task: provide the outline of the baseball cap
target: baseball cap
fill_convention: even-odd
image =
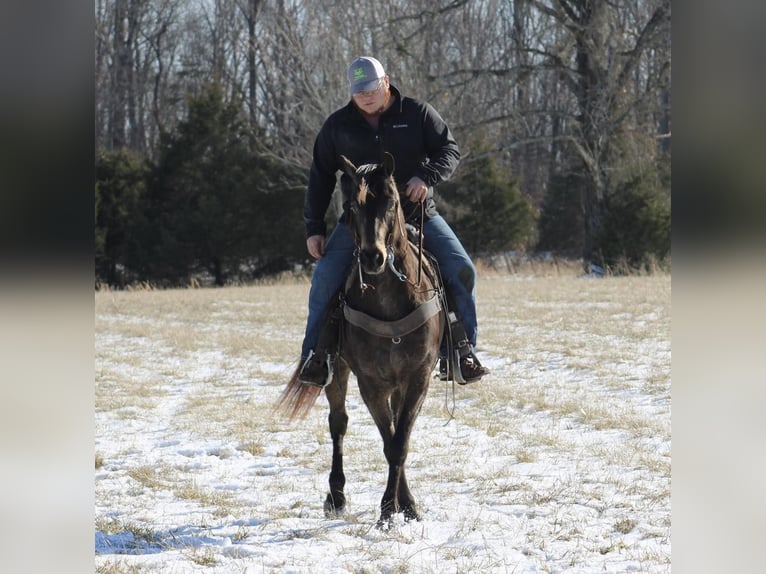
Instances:
[[[386,75],[382,65],[377,59],[371,57],[363,56],[355,59],[350,65],[348,69],[349,94],[352,95],[361,91],[366,91],[373,90],[378,86],[379,80]]]

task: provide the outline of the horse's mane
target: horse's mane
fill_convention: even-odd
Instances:
[[[374,193],[370,189],[366,178],[363,178],[360,183],[356,200],[360,205],[364,205],[366,203],[368,195],[375,197]],[[374,175],[383,170],[382,166],[379,164],[364,164],[356,168],[356,174],[359,176],[370,175]]]
[[[382,170],[383,168],[382,164],[368,163],[370,164],[364,164],[357,167],[356,172],[359,175],[363,175],[369,173],[375,172],[377,170]]]

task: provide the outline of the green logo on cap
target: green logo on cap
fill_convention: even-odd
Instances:
[[[354,80],[358,80],[363,79],[367,77],[363,68],[364,67],[356,67],[353,72],[354,76]]]

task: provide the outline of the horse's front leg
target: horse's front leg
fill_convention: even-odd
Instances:
[[[409,489],[405,474],[404,466],[401,470],[398,486],[398,497],[397,495],[400,510],[404,515],[406,521],[415,520],[420,521],[420,516],[413,496]]]
[[[402,512],[406,521],[420,519],[415,500],[408,486],[405,471],[405,466],[408,450],[410,429],[399,429],[403,431],[394,435],[384,447],[385,454],[389,464],[389,472],[387,486],[381,501],[381,514],[378,524],[378,528],[391,523],[394,513]]]
[[[390,402],[391,391],[384,388],[374,379],[369,379],[357,373],[360,393],[378,429],[383,441],[383,451],[389,465],[389,469],[387,485],[381,501],[381,514],[377,526],[381,527],[391,522],[394,513],[399,511],[398,497],[399,485],[399,465],[396,461],[400,459],[401,449],[396,445],[395,430],[395,419]]]
[[[405,465],[408,454],[410,437],[425,397],[428,386],[428,373],[419,380],[424,382],[420,385],[417,378],[407,386],[406,396],[402,397],[398,394],[394,393],[392,402],[395,424],[395,431],[389,442],[384,445],[386,457],[389,463],[389,479],[386,491],[382,502],[381,523],[386,520],[390,521],[392,513],[403,512],[406,521],[420,519],[416,504],[407,482],[405,470]]]
[[[349,371],[347,366],[338,360],[333,381],[324,389],[330,405],[330,413],[328,417],[329,427],[333,445],[332,466],[329,478],[329,489],[324,505],[325,515],[329,517],[341,514],[345,510],[346,500],[344,492],[345,480],[343,469],[343,441],[347,428],[348,418],[345,407],[345,400]]]
[[[377,527],[380,528],[392,525],[394,514],[400,511],[398,495],[399,489],[399,485],[401,474],[401,466],[389,463],[389,474],[386,489],[381,500],[381,512],[380,517],[377,523]]]
[[[414,498],[408,486],[405,471],[405,466],[408,450],[410,429],[404,429],[400,427],[401,433],[397,432],[384,447],[385,454],[389,464],[389,472],[387,485],[381,503],[381,514],[377,526],[381,527],[391,524],[394,514],[400,512],[404,514],[405,521],[413,520],[420,520],[420,518]]]

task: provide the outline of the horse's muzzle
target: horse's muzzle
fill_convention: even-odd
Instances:
[[[381,274],[385,270],[386,258],[385,252],[376,248],[365,250],[360,251],[360,261],[362,269],[366,274],[375,275]]]

